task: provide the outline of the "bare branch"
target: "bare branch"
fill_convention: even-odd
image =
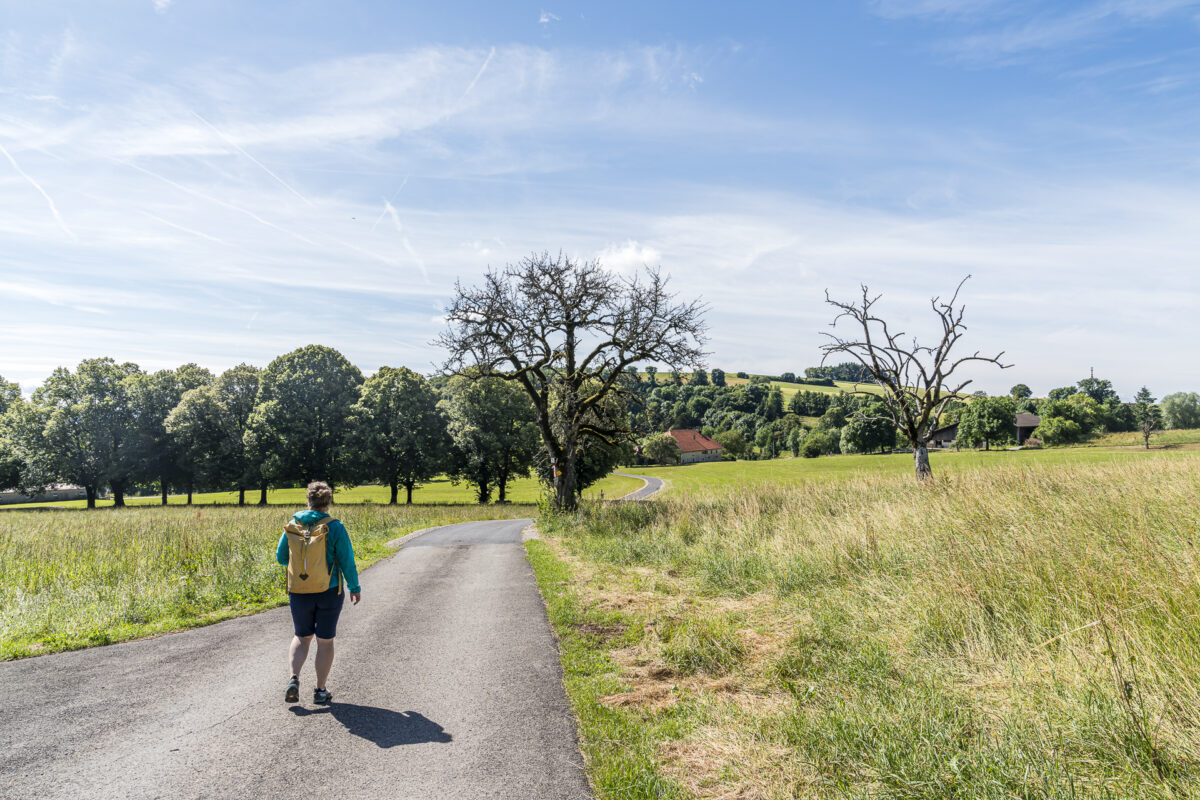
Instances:
[[[904,332],[892,332],[886,320],[874,313],[874,307],[882,295],[871,295],[867,286],[862,284],[860,298],[852,302],[835,301],[826,290],[826,302],[838,311],[830,327],[835,329],[845,320],[855,330],[852,336],[842,336],[834,332],[822,332],[828,341],[822,347],[822,365],[834,354],[850,358],[865,368],[883,390],[881,398],[892,420],[908,439],[916,454],[918,478],[931,475],[925,450],[939,418],[951,400],[959,399],[970,380],[952,386],[949,379],[960,366],[974,362],[992,363],[1004,370],[1012,365],[1002,363],[1003,351],[990,359],[978,352],[952,360],[950,354],[966,329],[963,321],[965,306],[958,304],[959,295],[970,274],[959,282],[949,300],[945,302],[936,296],[929,301],[941,327],[941,337],[935,346],[921,346],[915,337],[906,341]],[[873,394],[856,384],[852,394]]]

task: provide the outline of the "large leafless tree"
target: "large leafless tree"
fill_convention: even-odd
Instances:
[[[705,334],[704,306],[700,301],[680,302],[667,289],[668,279],[649,266],[631,277],[619,277],[596,261],[580,261],[543,252],[487,273],[481,286],[469,288],[457,284],[454,299],[447,311],[448,329],[436,342],[450,353],[443,368],[475,377],[496,376],[519,383],[534,403],[539,431],[552,466],[555,506],[566,511],[577,507],[577,465],[582,445],[588,436],[612,443],[627,433],[623,429],[604,424],[603,401],[622,390],[620,380],[626,367],[650,360],[678,369],[703,366]]]
[[[1012,366],[1001,362],[1003,351],[993,357],[981,356],[979,351],[963,356],[955,356],[953,351],[966,329],[963,320],[965,305],[957,305],[959,292],[969,275],[958,284],[949,302],[933,296],[930,305],[941,327],[940,340],[934,346],[923,346],[903,331],[894,331],[874,310],[882,295],[872,296],[866,284],[861,286],[861,298],[847,302],[833,300],[826,291],[826,302],[839,310],[830,326],[836,329],[840,322],[846,321],[853,333],[843,336],[835,332],[824,332],[829,341],[822,346],[823,362],[833,357],[849,356],[864,367],[879,386],[869,389],[855,387],[854,393],[878,395],[881,388],[887,416],[905,436],[913,450],[917,479],[924,480],[932,476],[927,447],[940,417],[949,401],[963,398],[962,391],[972,380],[957,380],[953,376],[960,367],[971,362],[992,363],[1003,369]]]

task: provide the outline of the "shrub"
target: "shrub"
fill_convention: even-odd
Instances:
[[[1058,446],[1077,442],[1082,440],[1085,435],[1085,430],[1078,422],[1060,417],[1048,417],[1042,419],[1041,423],[1034,433],[1038,439],[1050,446]]]

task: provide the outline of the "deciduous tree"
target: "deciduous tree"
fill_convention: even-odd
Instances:
[[[18,384],[5,381],[0,375],[0,490],[19,488],[21,481],[21,460],[18,451],[19,446],[15,440],[7,420],[9,409],[13,408],[12,416],[16,417],[20,412],[15,405],[23,402]]]
[[[309,345],[275,359],[262,371],[255,409],[251,415],[246,436],[247,450],[252,460],[262,464],[264,477],[270,481],[307,482],[318,479],[336,482],[345,477],[347,470],[344,445],[349,426],[349,410],[357,400],[362,373],[335,349],[317,345]]]
[[[1200,428],[1200,394],[1193,392],[1180,392],[1165,396],[1160,403],[1165,427],[1172,429],[1183,429]]]
[[[643,444],[643,455],[654,464],[665,465],[679,464],[681,457],[681,450],[673,437],[665,433],[649,437]]]
[[[1110,380],[1091,377],[1082,379],[1078,382],[1077,387],[1078,392],[1085,394],[1101,404],[1110,399],[1119,401],[1119,397],[1114,389]]]
[[[34,393],[32,401],[44,425],[40,437],[47,474],[58,480],[76,484],[85,489],[88,508],[94,508],[99,490],[106,484],[112,489],[115,505],[124,505],[124,493],[136,471],[140,452],[133,408],[130,398],[130,378],[141,373],[133,363],[119,364],[109,357],[83,360],[74,373],[64,367],[57,368]]]
[[[450,446],[447,421],[438,407],[439,396],[425,378],[409,369],[385,367],[363,382],[360,398],[351,409],[351,448],[360,465],[360,475],[363,479],[381,481],[390,488],[390,504],[397,504],[399,487],[405,487],[406,504],[411,504],[414,487],[432,479],[446,467]]]
[[[841,431],[839,446],[842,452],[872,453],[876,451],[885,452],[896,445],[896,428],[888,416],[886,407],[881,403],[875,402],[863,409],[861,414],[855,414],[849,417]]]
[[[518,383],[534,404],[538,428],[549,460],[556,466],[554,504],[560,509],[571,510],[577,506],[577,463],[584,438],[595,437],[613,444],[625,434],[588,422],[589,415],[614,391],[621,391],[617,380],[626,367],[645,360],[668,364],[676,377],[681,366],[702,366],[704,330],[700,303],[677,303],[667,289],[667,279],[652,268],[626,279],[604,269],[598,262],[579,262],[565,256],[542,253],[486,275],[482,287],[466,289],[460,284],[447,314],[449,329],[438,341],[450,353],[445,367],[456,372],[470,367],[473,378],[498,377]]]
[[[1143,438],[1145,448],[1149,450],[1149,443],[1151,436],[1162,428],[1162,416],[1160,408],[1154,404],[1156,400],[1151,394],[1147,387],[1143,386],[1135,396],[1133,408],[1133,412],[1137,427]]]
[[[958,422],[957,440],[969,446],[976,446],[981,443],[989,450],[992,443],[1005,443],[1015,440],[1016,434],[1015,418],[1016,410],[1012,397],[992,397],[984,395],[972,398],[961,412]]]
[[[246,449],[245,436],[257,393],[260,370],[249,365],[241,364],[226,371],[212,383],[185,392],[180,402],[169,414],[164,426],[172,438],[174,447],[185,455],[194,467],[199,481],[211,488],[235,488],[238,492],[238,504],[244,506],[246,489],[254,487],[260,488],[260,504],[266,504],[266,488],[257,465],[251,461]]]
[[[505,502],[508,483],[515,477],[527,475],[532,464],[537,446],[537,433],[534,413],[528,398],[519,387],[498,377],[478,379],[471,375],[456,375],[446,383],[439,407],[448,419],[448,432],[453,444],[453,454],[448,466],[448,473],[475,486],[478,502],[489,502],[493,488],[498,490],[498,502]]]
[[[953,351],[966,330],[963,320],[965,306],[954,306],[966,277],[958,286],[949,302],[933,297],[929,304],[942,330],[939,341],[934,346],[921,346],[902,331],[894,331],[874,309],[881,295],[872,296],[867,286],[861,286],[861,298],[853,302],[834,301],[826,294],[827,302],[838,310],[831,327],[846,319],[854,332],[845,337],[827,331],[828,343],[822,346],[825,360],[840,354],[851,357],[882,387],[886,415],[901,432],[913,450],[917,478],[922,480],[932,476],[927,447],[940,415],[947,403],[958,397],[971,380],[956,380],[953,375],[962,365],[977,362],[990,363],[1005,368],[1009,366],[1001,363],[1002,352],[994,357],[983,357],[977,351],[969,355],[956,357]],[[873,394],[863,389],[855,388],[855,394]]]
[[[189,448],[180,448],[175,438],[170,436],[165,426],[166,419],[188,391],[210,384],[213,379],[211,371],[189,362],[177,368],[139,374],[130,379],[130,397],[135,409],[139,454],[138,477],[148,482],[157,482],[160,489],[161,505],[167,505],[169,489],[175,484],[186,490],[190,504],[199,467],[196,460],[204,458],[204,452]]]

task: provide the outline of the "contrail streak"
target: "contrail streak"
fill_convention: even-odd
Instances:
[[[230,243],[205,233],[177,224],[152,213],[148,211],[143,210],[143,214],[163,224],[189,234],[226,246],[232,246]]]
[[[41,194],[45,198],[54,217],[60,226],[74,241],[78,241],[78,237],[73,232],[66,224],[56,206],[55,202],[42,186],[23,170],[7,149],[0,145],[0,150],[12,165],[16,172],[21,176]]]
[[[404,233],[402,224],[395,209],[390,202],[385,201],[385,212],[390,215],[396,229],[401,235],[401,240],[404,247],[407,252],[417,264],[422,273],[426,283],[430,282],[428,270],[424,261],[415,250],[411,244],[409,239]]]
[[[379,223],[388,212],[388,208],[390,204],[405,186],[410,176],[406,175],[402,182],[401,186],[394,192],[390,198],[384,198],[385,205],[384,209],[371,227],[370,232],[373,232]]]
[[[461,99],[466,97],[483,75],[490,63],[495,53],[495,47],[491,47],[489,53],[477,74],[467,87],[460,98]]]
[[[197,191],[133,163],[114,158],[113,161],[125,165],[164,182],[186,193],[243,214],[265,226],[317,248],[321,246],[317,243],[301,235],[272,223],[249,210]]]
[[[197,112],[191,111],[195,116],[212,130],[215,134],[245,157],[258,166],[282,186],[303,201],[311,206],[312,202],[272,171],[268,167],[245,150]]]

